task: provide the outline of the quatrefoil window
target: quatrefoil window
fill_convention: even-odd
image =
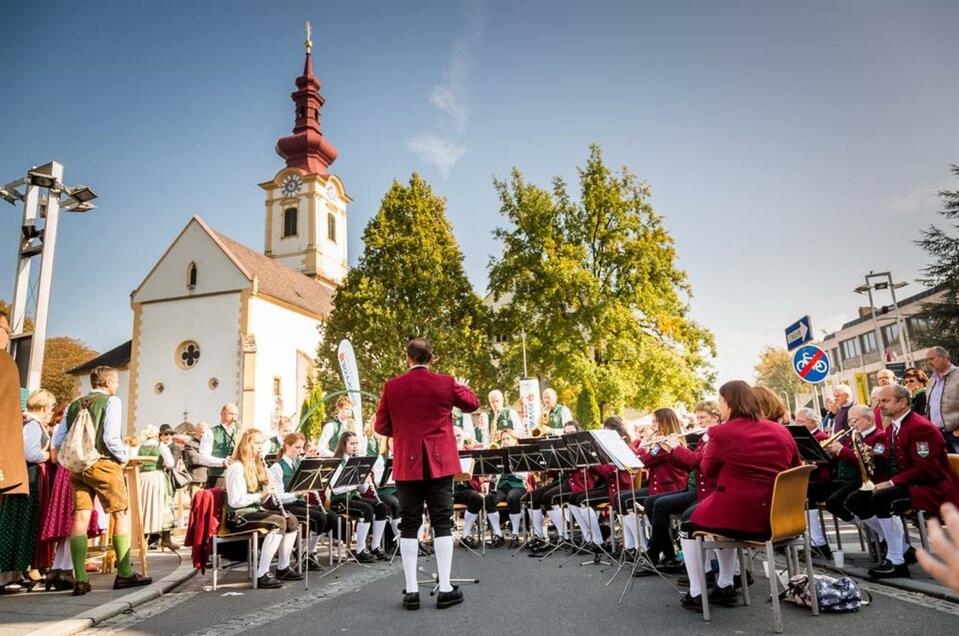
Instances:
[[[177,348],[175,354],[175,363],[182,369],[188,370],[196,367],[199,361],[201,352],[198,344],[195,341],[189,340],[181,343]]]

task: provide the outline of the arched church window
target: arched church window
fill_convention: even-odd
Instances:
[[[297,235],[298,208],[287,208],[284,212],[283,238],[289,237]]]
[[[335,217],[332,213],[328,213],[327,218],[328,239],[335,244],[336,241],[336,221]]]
[[[197,267],[195,262],[191,262],[188,266],[187,277],[187,285],[189,289],[194,289],[197,284],[197,278],[198,272]]]

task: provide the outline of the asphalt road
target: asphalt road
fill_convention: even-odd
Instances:
[[[732,608],[713,607],[712,623],[705,623],[699,614],[681,608],[677,591],[658,577],[637,578],[623,605],[617,605],[626,577],[621,574],[610,587],[604,585],[613,571],[600,566],[579,566],[580,556],[559,567],[565,557],[558,553],[543,563],[502,549],[488,552],[484,559],[458,549],[454,561],[454,577],[480,577],[479,585],[464,584],[465,604],[445,610],[437,610],[424,587],[422,609],[408,612],[400,607],[403,579],[399,558],[392,567],[382,563],[366,569],[352,564],[303,590],[302,584],[290,583],[282,590],[249,590],[240,571],[227,577],[233,583],[215,592],[205,590],[209,577],[197,577],[182,590],[98,626],[87,633],[122,632],[126,634],[190,635],[254,633],[261,634],[378,634],[419,636],[424,633],[467,634],[615,634],[638,630],[660,634],[752,634],[773,633],[767,581],[759,575],[751,589],[752,605]],[[784,626],[787,634],[854,633],[871,635],[944,634],[959,631],[959,605],[868,584],[874,603],[854,614],[812,616],[808,610],[784,603]],[[432,572],[433,559],[419,559],[425,578]],[[755,571],[761,574],[763,566],[757,561]]]

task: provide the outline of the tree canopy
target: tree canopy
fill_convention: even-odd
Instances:
[[[66,373],[70,369],[76,367],[100,354],[78,339],[67,337],[54,337],[46,339],[46,344],[43,362],[41,386],[50,391],[56,396],[58,404],[70,400],[76,396],[74,389],[75,383],[75,377]]]
[[[650,188],[626,168],[615,174],[604,163],[600,147],[593,145],[585,167],[579,170],[579,198],[573,200],[563,179],[555,178],[550,191],[527,182],[515,167],[508,181],[494,180],[506,226],[494,231],[502,246],[501,254],[489,263],[489,286],[496,310],[494,331],[511,336],[504,345],[500,362],[501,382],[512,381],[522,373],[522,350],[518,335],[525,329],[530,376],[537,376],[570,400],[586,389],[584,408],[593,392],[602,414],[625,407],[651,408],[680,401],[693,402],[713,380],[706,356],[715,355],[713,336],[690,317],[691,288],[685,273],[677,267],[674,242],[650,203]]]
[[[760,354],[755,369],[757,384],[765,386],[777,393],[782,397],[782,393],[786,393],[789,397],[789,406],[795,410],[794,395],[799,392],[806,391],[808,387],[799,377],[793,368],[791,354],[783,348],[767,347]]]

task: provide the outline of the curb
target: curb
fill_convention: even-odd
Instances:
[[[62,620],[46,627],[31,632],[26,636],[71,636],[117,615],[155,599],[172,590],[193,577],[197,571],[189,560],[185,561],[181,558],[181,564],[171,573],[159,580],[144,588],[85,611],[71,618]]]

